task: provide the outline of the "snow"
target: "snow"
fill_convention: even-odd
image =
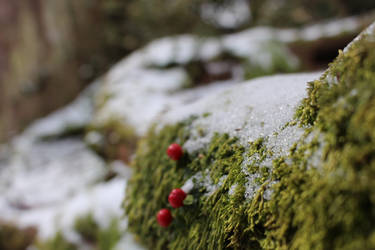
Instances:
[[[83,128],[92,120],[93,110],[94,109],[92,97],[98,88],[98,82],[94,82],[77,97],[72,103],[61,109],[54,112],[48,116],[48,119],[40,119],[36,121],[30,126],[27,129],[23,134],[25,138],[30,139],[38,137],[50,137],[62,134],[67,130],[72,129],[76,129]]]
[[[279,75],[260,78],[239,84],[216,93],[208,95],[192,103],[172,109],[164,114],[159,120],[159,129],[166,124],[172,124],[186,119],[192,115],[199,115],[189,128],[190,137],[182,146],[189,153],[197,152],[207,147],[215,133],[224,134],[239,138],[239,143],[248,148],[248,143],[264,137],[266,147],[273,151],[273,156],[262,162],[260,167],[272,168],[272,159],[279,156],[288,155],[289,149],[301,136],[305,130],[296,126],[282,127],[288,122],[292,121],[297,107],[306,95],[307,82],[319,78],[321,72],[316,73]],[[248,179],[245,195],[247,199],[252,198],[260,187],[255,180],[260,177],[260,173],[248,174],[247,166],[256,156],[247,157],[246,153],[242,168]],[[208,178],[199,178],[199,174],[192,177],[201,181],[203,186],[208,190],[206,195],[212,194],[219,185],[213,185],[211,180],[205,180]],[[264,195],[265,198],[270,198],[271,191],[267,189]],[[184,188],[191,185],[190,179],[185,182]],[[204,129],[203,137],[199,131]],[[211,115],[204,116],[205,112]],[[269,183],[269,187],[275,183]]]
[[[285,130],[280,131],[280,128],[286,123],[292,120],[296,107],[306,95],[306,88],[308,82],[318,78],[322,72],[316,73],[279,75],[260,78],[239,84],[233,87],[228,88],[218,93],[210,94],[205,97],[200,99],[195,102],[174,108],[165,113],[159,120],[159,126],[174,123],[186,119],[192,115],[201,115],[201,117],[194,121],[191,127],[191,132],[193,135],[203,128],[205,131],[205,136],[193,136],[184,144],[184,148],[189,152],[193,152],[199,150],[209,143],[214,133],[227,133],[231,136],[239,138],[241,143],[245,146],[249,141],[253,141],[261,137],[275,137],[279,141],[280,137],[289,138],[294,131]],[[289,143],[283,144],[284,140],[280,140],[282,144],[277,143],[272,147],[288,147]],[[203,117],[203,113],[210,113],[211,115]],[[279,132],[278,136],[273,135],[275,132]]]
[[[116,246],[114,250],[145,250],[146,248],[142,246],[137,242],[135,240],[133,235],[128,233],[129,234],[125,234],[125,235],[119,242]]]
[[[205,171],[203,175],[202,172],[198,172],[188,179],[181,188],[185,193],[189,193],[195,186],[195,184],[198,184],[200,188],[205,188],[206,193],[205,191],[204,195],[207,196],[211,196],[224,182],[227,176],[225,175],[220,178],[217,184],[214,184],[209,175],[208,171]]]
[[[112,97],[106,102],[104,107],[98,111],[92,123],[99,126],[113,119],[121,121],[127,125],[131,125],[139,136],[144,135],[158,116],[173,106],[186,104],[188,102],[197,98],[209,90],[220,89],[225,86],[229,86],[228,82],[223,82],[223,84],[197,88],[193,90],[187,90],[182,93],[175,91],[181,88],[189,81],[186,74],[183,71],[176,69],[170,70],[147,70],[136,72],[128,75],[122,84],[113,85],[108,90],[107,94]],[[150,74],[154,77],[142,77]]]
[[[296,67],[299,63],[297,58],[287,49],[286,44],[305,40],[309,41],[318,39],[322,37],[330,37],[359,28],[361,23],[357,17],[351,17],[312,25],[297,29],[279,29],[268,27],[256,27],[232,34],[214,38],[207,38],[191,35],[185,35],[163,38],[152,42],[144,48],[135,52],[112,68],[102,79],[103,84],[97,95],[97,100],[104,100],[95,111],[93,125],[98,127],[111,121],[115,120],[133,128],[138,136],[144,135],[151,125],[158,122],[158,118],[173,107],[185,105],[191,101],[187,99],[195,100],[201,98],[219,85],[219,89],[224,88],[221,82],[212,83],[213,87],[209,87],[210,91],[204,87],[198,88],[193,91],[187,88],[192,82],[184,67],[187,63],[197,61],[207,62],[224,53],[232,54],[262,68],[266,69],[270,67],[275,56],[287,58],[291,67]],[[234,84],[243,81],[244,72],[240,65],[232,70],[233,77],[224,82]],[[209,65],[210,70],[219,65]]]
[[[1,169],[0,176],[0,186],[3,193],[2,198],[7,200],[8,203],[17,206],[29,207],[44,206],[49,204],[63,201],[66,197],[87,185],[95,182],[104,176],[104,164],[100,158],[90,151],[86,149],[84,144],[78,140],[68,139],[51,143],[36,143],[23,154],[15,154],[9,164]]]
[[[21,153],[15,153],[7,165],[1,166],[0,179],[0,188],[2,195],[0,198],[0,203],[1,217],[9,221],[15,221],[17,225],[26,226],[37,226],[41,237],[46,237],[51,236],[56,232],[57,228],[55,224],[63,207],[75,196],[83,192],[88,188],[93,186],[105,177],[105,164],[100,158],[86,148],[86,147],[81,141],[74,139],[66,139],[53,142],[43,142],[33,143],[28,150]]]
[[[80,137],[63,136],[70,127],[83,128],[92,120],[93,100],[92,96],[98,88],[98,84],[93,84],[68,106],[55,112],[43,119],[39,119],[8,145],[0,147],[0,209],[0,220],[13,223],[22,228],[30,226],[35,227],[38,231],[38,236],[43,240],[54,236],[57,231],[61,231],[68,240],[79,243],[80,249],[88,249],[73,228],[75,220],[79,217],[92,214],[96,222],[103,228],[107,227],[112,219],[116,219],[121,222],[122,228],[126,232],[127,222],[121,207],[127,180],[131,175],[131,169],[118,161],[113,162],[108,165],[96,154],[87,147]],[[129,233],[124,233],[120,248],[144,249],[137,244]],[[118,177],[105,182],[109,169],[118,173]]]
[[[107,170],[104,161],[91,151],[78,139],[65,139],[55,141],[33,143],[30,148],[21,154],[17,153],[9,160],[8,164],[0,165],[0,190],[2,194],[0,198],[0,208],[1,220],[12,222],[21,227],[33,226],[38,229],[38,236],[42,239],[52,238],[57,231],[62,231],[67,238],[73,240],[77,237],[73,229],[74,223],[77,218],[91,213],[96,221],[102,228],[107,228],[112,218],[123,222],[123,229],[126,229],[126,221],[123,217],[122,203],[127,180],[131,175],[130,168],[119,162],[112,163],[112,168],[122,172],[120,176],[103,183]],[[121,244],[137,249],[143,249],[134,242],[131,235],[125,233]]]
[[[365,36],[370,34],[374,34],[375,30],[375,22],[373,23],[368,27],[359,35],[351,42],[345,47],[343,51],[346,52],[353,44],[354,43]]]
[[[143,136],[153,124],[158,124],[159,128],[165,124],[172,123],[186,119],[191,115],[213,114],[206,117],[201,117],[193,122],[191,130],[191,139],[185,143],[184,148],[190,152],[200,150],[208,144],[214,132],[227,133],[240,139],[240,143],[244,145],[263,136],[268,146],[275,152],[274,157],[287,154],[288,150],[301,135],[303,130],[296,127],[281,128],[286,122],[291,121],[296,107],[305,95],[307,82],[319,78],[320,73],[269,77],[243,83],[243,70],[240,66],[232,70],[234,77],[225,81],[215,82],[210,85],[189,89],[190,78],[184,68],[187,63],[197,61],[207,62],[224,53],[229,53],[266,69],[270,66],[275,53],[287,59],[291,67],[298,66],[298,61],[285,45],[293,42],[314,40],[324,37],[330,37],[359,28],[361,23],[356,17],[350,17],[307,26],[300,29],[279,29],[268,27],[257,27],[216,38],[206,38],[189,35],[184,35],[160,39],[151,43],[143,49],[135,52],[115,66],[103,79],[104,84],[99,92],[99,96],[110,96],[109,100],[96,110],[93,124],[99,126],[113,120],[119,121],[125,125],[133,127],[138,136]],[[247,174],[249,179],[247,196],[251,198],[257,187],[254,181],[256,177]],[[207,69],[216,72],[224,65],[208,63]],[[100,140],[99,136],[93,134],[87,137],[94,141]],[[271,159],[267,159],[263,164],[271,165]],[[205,132],[203,138],[199,132],[202,128]],[[269,191],[266,190],[265,196],[270,196]]]
[[[240,26],[249,20],[251,16],[250,7],[248,1],[244,0],[233,0],[223,6],[219,4],[211,3],[203,3],[201,7],[201,16],[203,20],[214,25],[218,27],[225,28],[236,28]]]
[[[367,35],[372,34],[374,34],[375,30],[375,22],[370,25],[351,41],[343,50],[344,53],[348,51],[354,43],[360,39],[362,39],[367,36],[367,40],[368,39],[372,37]],[[332,75],[327,68],[326,72],[328,72],[325,77],[325,79],[329,84],[333,85],[338,83],[338,79],[337,75]]]

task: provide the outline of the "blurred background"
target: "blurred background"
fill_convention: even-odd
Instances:
[[[189,33],[205,36],[218,36],[261,25],[284,28],[289,27],[299,27],[329,19],[357,15],[367,16],[375,6],[375,1],[370,0],[231,0],[68,0],[0,0],[0,140],[3,141],[18,133],[35,118],[43,116],[72,100],[86,85],[105,72],[113,64],[131,52],[143,46],[153,39],[166,36]],[[330,41],[318,41],[307,45],[295,44],[289,45],[304,61],[304,66],[298,70],[322,68],[337,54],[337,50],[344,47],[357,33],[357,29]],[[363,27],[372,19],[369,18],[363,22]]]
[[[0,250],[40,249],[45,250],[96,249],[104,250],[143,249],[126,233],[126,219],[121,208],[126,182],[131,174],[131,169],[127,167],[133,155],[139,138],[145,135],[145,131],[139,132],[137,122],[149,124],[157,113],[151,115],[142,102],[148,99],[162,112],[170,103],[179,105],[203,96],[202,92],[214,90],[216,86],[241,82],[255,77],[280,73],[324,70],[345,46],[375,19],[375,0],[70,0],[0,0]],[[208,59],[202,55],[190,55],[189,45],[198,43],[196,37],[212,38],[207,44],[216,48],[217,43],[226,43]],[[183,58],[168,58],[173,46],[181,49],[175,53]],[[136,51],[147,56],[143,61],[131,54]],[[141,87],[131,86],[135,78]],[[216,83],[212,89],[206,88],[209,83]],[[184,33],[192,36],[175,38]],[[164,36],[168,39],[151,42]],[[159,102],[152,102],[154,96]]]

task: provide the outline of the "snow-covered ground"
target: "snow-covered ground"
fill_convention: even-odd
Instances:
[[[36,121],[22,134],[13,140],[11,144],[3,147],[0,156],[0,221],[13,223],[21,228],[31,226],[37,228],[39,237],[43,240],[51,238],[59,231],[70,241],[87,248],[73,228],[75,219],[91,214],[101,228],[107,228],[111,220],[115,219],[120,221],[121,229],[126,231],[126,219],[121,208],[127,181],[131,174],[130,168],[119,161],[108,164],[94,152],[90,150],[80,137],[54,138],[65,133],[68,129],[86,126],[91,119],[92,109],[92,101],[90,97],[98,85],[94,84],[85,91],[71,104],[45,118]],[[135,242],[131,234],[125,233],[117,249],[144,249]],[[109,169],[118,173],[117,177],[105,182],[105,178]]]

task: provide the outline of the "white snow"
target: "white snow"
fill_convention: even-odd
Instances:
[[[182,65],[194,61],[209,61],[223,53],[228,53],[243,58],[264,68],[269,67],[275,54],[287,58],[292,67],[297,65],[298,61],[283,44],[305,40],[309,41],[325,37],[331,37],[360,27],[361,23],[355,16],[343,19],[307,26],[300,29],[278,29],[267,27],[258,27],[217,38],[208,38],[186,35],[160,39],[151,43],[143,49],[137,51],[114,67],[104,78],[105,83],[99,95],[111,97],[96,112],[93,124],[103,124],[114,119],[126,125],[133,127],[139,136],[143,136],[152,124],[162,125],[176,122],[197,114],[212,113],[209,116],[195,120],[192,125],[190,140],[185,143],[184,148],[190,152],[200,150],[208,144],[214,132],[225,133],[238,137],[243,145],[260,137],[266,137],[267,146],[275,152],[274,156],[285,155],[292,144],[300,137],[302,130],[294,126],[279,130],[285,123],[292,120],[295,108],[305,95],[306,82],[319,78],[320,74],[275,76],[242,83],[243,71],[236,69],[235,77],[227,81],[213,83],[207,86],[187,90],[190,79]],[[249,175],[249,186],[258,189],[253,180],[257,177]],[[213,64],[208,67],[213,73],[223,65]],[[249,187],[247,194],[250,198],[253,192]],[[271,159],[263,163],[271,166]],[[92,135],[92,139],[96,141],[99,137]],[[199,135],[203,128],[205,136]],[[159,68],[174,65],[168,69]],[[269,196],[268,190],[264,196]]]
[[[256,27],[240,32],[215,38],[206,38],[190,35],[184,35],[159,39],[151,43],[143,49],[135,52],[112,68],[103,78],[103,85],[96,99],[105,101],[96,110],[93,125],[102,125],[111,121],[115,120],[134,128],[138,136],[143,136],[153,123],[158,122],[159,117],[175,106],[182,106],[190,102],[185,96],[195,100],[211,92],[203,87],[195,90],[186,89],[192,81],[183,67],[186,63],[194,61],[209,61],[224,53],[229,53],[244,59],[265,69],[269,68],[275,55],[287,59],[291,67],[295,67],[299,64],[297,58],[287,49],[286,44],[302,40],[309,40],[335,36],[344,32],[357,29],[362,24],[355,16],[343,19],[312,25],[299,29],[279,29],[268,27]],[[232,73],[234,77],[226,82],[237,83],[243,81],[243,69],[235,68]],[[167,69],[159,68],[173,65],[174,67]],[[213,86],[221,85],[213,82]],[[210,87],[211,90],[217,87]]]
[[[122,230],[126,231],[127,222],[123,215],[121,207],[127,180],[131,175],[131,169],[118,161],[112,163],[108,166],[98,155],[91,151],[79,137],[58,137],[71,127],[78,127],[82,128],[88,124],[92,118],[93,102],[92,95],[98,86],[94,84],[86,90],[70,105],[34,123],[7,146],[2,146],[0,152],[0,220],[13,223],[22,228],[30,226],[35,227],[38,231],[38,237],[46,239],[54,236],[57,231],[62,231],[64,236],[70,241],[80,243],[80,249],[88,249],[73,228],[75,219],[92,213],[96,222],[103,228],[107,228],[112,218],[121,221]],[[129,233],[124,233],[120,249],[125,246],[134,249],[144,249],[134,241]],[[109,169],[118,173],[118,177],[106,182],[104,181]]]
[[[64,133],[64,131],[71,129],[83,128],[92,120],[93,110],[93,101],[92,97],[98,88],[98,82],[95,82],[87,88],[70,104],[65,107],[58,110],[49,115],[47,119],[42,118],[36,121],[26,129],[27,130],[23,133],[23,137],[29,139],[40,137],[46,137],[55,136]]]
[[[375,22],[370,25],[351,41],[343,50],[344,54],[346,52],[351,48],[354,43],[360,39],[363,39],[364,37],[368,37],[365,39],[373,39],[372,36],[369,36],[367,35],[374,34],[375,30]],[[327,68],[326,72],[328,72],[325,77],[325,80],[330,84],[337,84],[338,82],[338,77],[335,75],[330,74],[329,70]]]
[[[59,217],[63,212],[63,208],[72,201],[76,197],[92,187],[98,182],[104,178],[105,173],[105,164],[100,158],[86,148],[82,142],[76,139],[67,139],[54,142],[45,142],[33,143],[28,150],[21,152],[16,152],[6,165],[1,166],[0,177],[0,188],[2,195],[0,198],[0,208],[2,220],[12,221],[21,226],[36,226],[41,237],[48,237],[53,235],[59,227]]]
[[[191,128],[191,138],[184,144],[184,148],[189,152],[193,152],[202,148],[209,143],[214,133],[227,133],[231,136],[238,137],[243,145],[260,137],[277,137],[278,142],[271,146],[283,148],[289,146],[289,143],[283,144],[286,138],[290,137],[295,131],[284,130],[280,131],[280,128],[286,123],[292,120],[296,107],[306,95],[306,88],[308,82],[318,78],[322,72],[317,73],[279,75],[260,78],[242,83],[214,94],[209,94],[193,103],[171,109],[159,118],[159,126],[163,126],[163,124],[174,123],[186,119],[192,115],[202,115],[209,112],[210,116],[201,117],[194,121]],[[198,130],[205,129],[205,136],[198,136]],[[275,132],[279,132],[278,136],[273,135]],[[193,137],[196,132],[197,136]]]
[[[114,162],[112,168],[123,174],[107,182],[103,182],[108,167],[97,155],[92,152],[78,139],[65,139],[56,141],[33,143],[29,149],[23,153],[15,153],[7,163],[0,164],[0,191],[2,195],[0,199],[0,220],[12,222],[21,227],[32,226],[38,228],[38,236],[42,239],[52,238],[57,231],[61,231],[70,240],[78,242],[79,238],[75,233],[73,227],[76,219],[85,215],[92,214],[96,222],[103,228],[107,228],[112,218],[123,222],[123,230],[126,230],[126,220],[123,216],[122,203],[127,180],[130,175],[130,168],[119,162]],[[134,249],[144,249],[133,241],[131,234],[125,233],[121,244]]]
[[[251,17],[250,7],[247,0],[234,0],[222,5],[223,4],[207,3],[203,3],[201,7],[201,16],[203,20],[214,25],[218,27],[225,28],[236,28],[247,22]]]
[[[35,143],[24,153],[15,153],[10,162],[0,170],[0,188],[2,191],[2,199],[6,199],[11,206],[20,207],[31,207],[44,206],[65,200],[70,194],[82,189],[86,186],[94,183],[104,176],[105,171],[104,164],[99,157],[87,149],[83,143],[78,140],[69,139],[51,143]]]
[[[172,109],[164,114],[159,120],[159,127],[186,119],[192,115],[199,115],[198,119],[194,120],[189,129],[190,137],[182,146],[187,152],[192,153],[204,149],[210,142],[215,133],[222,134],[226,133],[233,137],[237,137],[242,145],[247,147],[249,142],[264,138],[266,147],[272,150],[274,156],[263,161],[260,167],[272,168],[272,159],[282,155],[287,156],[290,147],[301,137],[304,130],[296,126],[281,128],[288,122],[292,122],[296,108],[307,93],[306,88],[309,81],[319,78],[321,72],[316,73],[279,75],[255,79],[207,96],[193,103]],[[258,173],[249,174],[246,167],[256,156],[249,157],[245,155],[245,159],[242,168],[248,179],[245,195],[247,199],[251,199],[260,187],[255,180],[262,176]],[[211,183],[212,181],[200,178],[204,187],[208,190],[206,195],[212,194],[218,186]],[[266,189],[265,198],[270,198],[270,190]],[[192,185],[190,178],[183,187]],[[198,179],[200,173],[193,178]],[[203,116],[206,112],[211,115]],[[199,132],[204,129],[203,135]],[[270,183],[269,187],[274,183]]]
[[[359,35],[351,42],[345,47],[343,51],[346,52],[352,45],[354,43],[365,36],[370,34],[374,34],[375,30],[375,22],[373,23],[368,27]]]

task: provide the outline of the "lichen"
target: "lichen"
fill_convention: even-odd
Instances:
[[[175,163],[166,156],[165,151],[170,143],[177,142],[183,145],[190,135],[190,122],[185,122],[167,126],[159,131],[152,129],[139,146],[134,163],[134,175],[130,181],[124,205],[129,219],[129,229],[138,235],[142,242],[154,249],[360,249],[375,249],[375,210],[374,206],[375,148],[375,49],[374,35],[368,34],[359,39],[344,53],[340,52],[338,57],[320,79],[310,83],[307,97],[296,111],[295,119],[280,127],[302,127],[306,130],[298,142],[289,148],[289,154],[278,156],[272,155],[272,149],[267,147],[267,138],[259,138],[246,147],[240,145],[236,139],[224,134],[216,134],[207,147],[196,153],[185,153],[183,159]],[[196,176],[194,188],[190,193],[189,201],[184,207],[171,210],[175,220],[167,229],[157,226],[155,215],[161,208],[170,208],[167,199],[169,193],[173,188],[180,187],[192,176]],[[253,174],[259,174],[254,183],[260,187],[250,199],[245,196],[249,178]],[[207,178],[216,188],[207,195]],[[272,159],[272,166],[266,169],[263,162],[267,159]],[[264,199],[265,191],[273,190],[270,199]],[[337,78],[337,83],[330,82],[332,76]]]

